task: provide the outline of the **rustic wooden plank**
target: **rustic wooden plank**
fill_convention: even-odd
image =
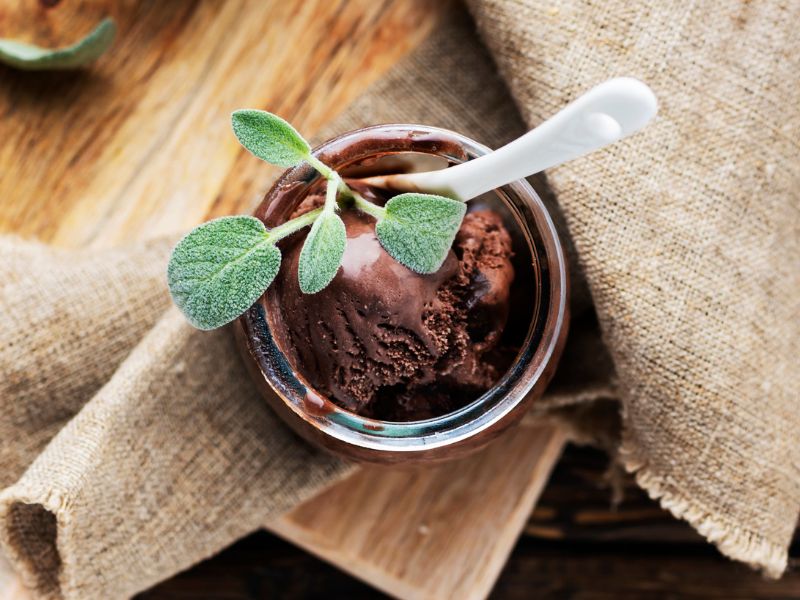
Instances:
[[[635,484],[633,477],[617,468],[609,472],[609,456],[596,449],[572,447],[561,461],[525,527],[525,535],[536,538],[554,540],[609,542],[657,541],[661,543],[690,543],[706,545],[706,541],[685,522],[677,520],[651,500],[645,492]]]
[[[797,561],[793,561],[794,568],[779,581],[768,580],[744,565],[732,562],[718,555],[711,546],[694,544],[660,545],[652,543],[635,544],[535,542],[525,538],[519,544],[496,586],[493,597],[511,600],[576,598],[582,600],[636,600],[645,598],[656,600],[689,599],[751,600],[756,599],[795,599],[800,597],[800,575],[797,571]]]
[[[794,600],[799,597],[800,575],[796,566],[781,581],[769,581],[744,566],[731,563],[716,555],[709,546],[703,552],[694,546],[660,546],[656,540],[649,544],[629,545],[626,550],[605,543],[586,545],[546,541],[532,542],[523,538],[516,547],[489,598],[500,600],[528,599],[561,600],[567,598],[579,600],[664,600],[714,598],[729,600]],[[284,600],[306,600],[310,598],[346,598],[350,600],[380,600],[386,597],[281,540],[263,532],[246,538],[216,557],[141,595],[141,600],[204,600],[208,598],[224,598],[228,600],[251,600],[255,598],[280,598]]]
[[[111,51],[83,73],[21,73],[0,67],[0,113],[3,117],[3,135],[0,144],[0,232],[14,232],[67,246],[107,245],[189,227],[209,214],[245,210],[267,188],[274,171],[245,154],[229,131],[229,113],[239,107],[259,107],[278,112],[309,136],[336,114],[367,85],[424,38],[447,8],[447,3],[381,0],[292,2],[253,0],[174,2],[93,2],[89,8],[73,9],[69,2],[48,11],[31,2],[16,1],[0,9],[0,34],[15,35],[45,43],[63,43],[82,34],[105,12],[116,16],[120,33]]]
[[[463,460],[434,467],[407,469],[368,468],[301,506],[268,528],[395,597],[407,599],[434,599],[443,598],[478,599],[486,597],[503,566],[565,443],[565,434],[560,428],[525,424],[508,433],[483,452]]]
[[[657,540],[647,544],[629,545],[625,548],[603,543],[587,545],[522,539],[516,547],[489,598],[500,600],[528,599],[561,600],[567,598],[579,600],[693,600],[717,598],[721,600],[796,600],[800,595],[800,563],[794,559],[792,569],[780,581],[770,581],[742,565],[732,563],[717,555],[711,547],[660,545]],[[255,598],[280,598],[284,600],[306,600],[310,598],[346,598],[350,600],[380,600],[386,597],[278,538],[260,532],[245,539],[220,555],[141,595],[141,600],[204,600],[208,598],[224,598],[228,600],[251,600]]]
[[[388,596],[266,530],[250,535],[214,557],[138,595],[136,600],[254,600],[258,599],[303,600],[318,599],[345,600],[386,600]]]
[[[489,597],[500,599],[516,598],[637,599],[713,598],[738,599],[787,599],[800,597],[800,539],[792,547],[789,571],[780,581],[770,581],[748,568],[725,559],[698,535],[684,536],[681,532],[692,530],[685,524],[672,518],[629,482],[624,483],[625,493],[621,502],[613,507],[605,474],[609,459],[600,451],[568,445],[537,504],[528,525],[545,523],[560,532],[555,538],[538,536],[536,531],[522,536]],[[288,600],[321,597],[373,600],[383,597],[311,556],[268,534],[260,533],[246,538],[221,554],[142,595],[145,600],[223,598],[234,600],[280,597]],[[585,508],[594,518],[579,517]]]

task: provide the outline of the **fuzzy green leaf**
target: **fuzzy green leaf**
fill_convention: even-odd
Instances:
[[[287,122],[273,114],[263,111],[251,109],[236,110],[232,115],[232,124],[233,130],[240,143],[255,156],[272,164],[283,167],[291,167],[305,160],[310,154],[311,148],[304,138]]]
[[[317,293],[326,287],[336,275],[342,260],[346,244],[346,232],[344,223],[334,211],[325,211],[315,221],[305,241],[299,258],[298,273],[299,282],[301,291],[308,294]]]
[[[445,259],[463,219],[466,209],[466,203],[441,196],[415,193],[406,193],[394,197],[386,204],[384,216],[378,222],[376,226],[377,237],[384,248],[392,257],[412,270],[421,274],[433,273],[440,268]]]
[[[220,218],[200,225],[183,238],[174,249],[168,267],[167,277],[171,297],[193,326],[205,330],[217,328],[235,319],[251,307],[273,281],[279,270],[281,259],[280,251],[269,238],[262,221],[248,216],[233,216]]]
[[[70,46],[58,49],[50,49],[14,40],[0,39],[0,62],[15,68],[25,70],[56,70],[71,69],[81,67],[95,60],[107,50],[111,45],[116,32],[116,25],[112,18],[106,18],[99,23],[96,28],[81,40]]]

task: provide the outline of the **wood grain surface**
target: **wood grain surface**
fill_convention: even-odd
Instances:
[[[74,2],[65,1],[48,10],[32,0],[11,0],[0,4],[0,36],[16,37],[56,46],[81,37],[106,13],[116,17],[120,30],[112,49],[87,71],[61,73],[20,73],[0,66],[0,166],[0,232],[13,232],[66,246],[105,246],[166,232],[182,231],[211,216],[248,210],[264,194],[277,171],[244,151],[230,132],[229,113],[240,107],[266,108],[283,116],[310,138],[368,85],[427,35],[446,11],[447,3],[421,0],[293,1],[277,0]]]
[[[507,433],[479,455],[434,467],[408,469],[368,468],[301,506],[268,528],[350,573],[399,598],[411,600],[449,598],[467,600],[487,597],[565,444],[565,433],[556,427],[524,424]]]
[[[791,547],[789,570],[780,581],[770,581],[743,565],[725,559],[686,524],[669,516],[626,476],[622,477],[619,503],[613,503],[608,474],[608,457],[599,451],[568,444],[489,598],[500,600],[693,600],[708,599],[731,600],[795,600],[800,598],[800,539]],[[241,541],[214,558],[142,594],[140,600],[198,600],[208,598],[225,598],[229,600],[336,598],[352,600],[383,600],[386,596],[271,534],[257,533]]]
[[[419,0],[295,1],[278,0],[69,2],[13,0],[0,4],[0,34],[50,46],[66,45],[88,32],[104,15],[115,16],[120,31],[111,51],[86,71],[61,73],[22,73],[0,66],[0,233],[13,233],[68,247],[104,247],[169,232],[183,231],[208,217],[250,210],[278,173],[243,150],[229,131],[229,113],[239,107],[264,108],[284,116],[309,138],[362,90],[423,39],[447,12],[449,2]],[[274,525],[276,532],[400,597],[481,597],[486,594],[498,574],[562,446],[564,437],[554,429],[519,429],[493,449],[454,467],[411,473],[365,471]],[[0,600],[21,600],[26,594],[0,565]],[[351,509],[365,505],[367,514]]]

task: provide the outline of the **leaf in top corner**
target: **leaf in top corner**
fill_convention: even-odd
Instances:
[[[300,288],[303,293],[310,294],[317,293],[326,287],[335,276],[341,264],[346,245],[346,231],[344,223],[334,211],[324,211],[315,221],[308,234],[300,254],[298,269],[298,276]]]
[[[445,259],[466,212],[466,203],[441,196],[415,193],[406,193],[391,198],[385,207],[385,215],[376,225],[377,237],[384,248],[392,257],[412,270],[421,274],[433,273],[440,268]]]
[[[15,68],[23,70],[56,70],[71,69],[81,67],[95,60],[107,50],[111,45],[116,33],[116,25],[113,19],[105,18],[97,25],[95,29],[82,39],[71,46],[58,49],[50,49],[14,40],[0,39],[0,62]]]
[[[232,216],[219,218],[200,225],[183,238],[174,249],[168,266],[167,279],[172,298],[191,324],[199,329],[208,330],[219,327],[235,319],[251,307],[273,281],[279,270],[281,259],[280,251],[267,237],[266,229],[260,220],[247,216]]]
[[[283,167],[290,167],[299,163],[309,156],[311,149],[306,141],[288,122],[269,112],[251,109],[236,110],[232,115],[232,127],[235,134],[242,145],[255,156],[272,164]]]

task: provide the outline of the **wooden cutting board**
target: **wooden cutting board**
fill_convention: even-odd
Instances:
[[[46,45],[68,44],[89,31],[101,17],[112,14],[120,29],[112,51],[86,72],[47,74],[14,72],[0,66],[0,113],[3,117],[0,144],[0,232],[21,234],[59,245],[104,247],[163,233],[183,231],[209,217],[245,211],[262,197],[277,171],[244,152],[229,132],[229,112],[240,107],[264,107],[283,115],[308,137],[342,110],[360,91],[421,41],[447,14],[451,3],[422,0],[345,1],[247,0],[124,3],[102,0],[81,3],[80,10],[66,1],[50,9],[29,0],[12,0],[0,6],[0,36],[18,37]],[[426,470],[392,471],[367,468],[269,526],[275,532],[393,595],[406,598],[482,598],[488,593],[562,447],[564,436],[557,429],[523,425],[481,454],[458,463]],[[26,596],[0,562],[0,600]]]
[[[507,559],[565,443],[564,432],[556,427],[522,423],[478,455],[435,467],[402,470],[368,467],[300,506],[267,528],[395,597],[406,599],[481,599],[487,596]]]

